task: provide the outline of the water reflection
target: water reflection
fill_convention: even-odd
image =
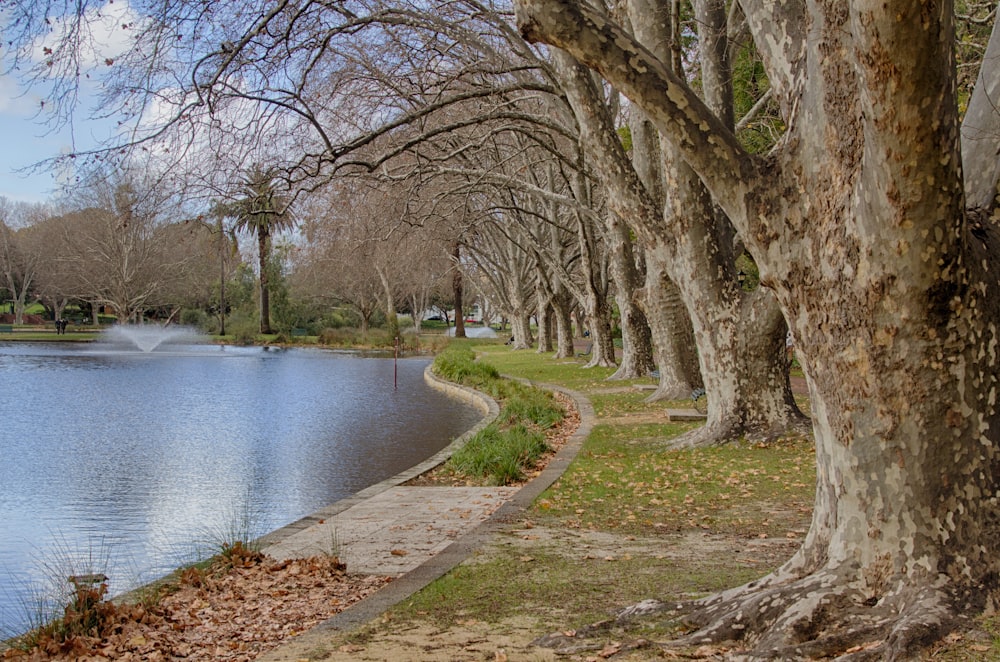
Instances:
[[[121,589],[128,583],[149,579],[193,557],[191,541],[219,536],[235,527],[248,509],[254,513],[255,534],[274,529],[421,461],[475,423],[477,412],[425,386],[422,376],[426,359],[399,361],[398,390],[393,390],[393,361],[314,350],[264,351],[258,348],[191,346],[149,353],[119,352],[97,347],[74,348],[63,345],[0,344],[0,454],[0,523],[0,625],[9,634],[23,618],[21,578],[36,573],[37,559],[53,547],[87,547],[99,539],[135,569],[119,577],[108,571]]]

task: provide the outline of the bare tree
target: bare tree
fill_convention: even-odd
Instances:
[[[653,256],[662,256],[670,281],[677,285],[693,327],[703,381],[708,395],[708,423],[677,441],[683,444],[721,443],[744,436],[771,437],[802,425],[802,417],[793,400],[788,376],[789,365],[784,347],[787,329],[776,301],[769,291],[745,292],[737,280],[735,237],[728,220],[718,214],[712,200],[695,173],[666,144],[661,148],[662,174],[671,184],[667,195],[657,201],[629,162],[619,139],[609,111],[589,73],[563,52],[553,53],[555,67],[580,124],[586,150],[604,176],[609,206],[622,218],[629,220]],[[670,51],[673,18],[667,8],[655,13],[665,25],[644,19],[649,9],[639,5],[633,23],[640,24],[645,39],[660,46],[661,56],[681,60]],[[670,347],[670,335],[656,340],[659,347]],[[731,103],[719,101],[718,107],[731,109]],[[655,328],[662,330],[666,325],[658,319]],[[666,310],[650,310],[654,318]],[[703,58],[703,72],[711,59]],[[651,286],[663,286],[657,281],[650,281]]]
[[[184,277],[186,267],[194,257],[181,247],[171,245],[164,217],[170,207],[166,199],[154,188],[125,172],[112,172],[108,177],[92,177],[91,185],[77,192],[77,210],[66,213],[61,220],[52,223],[51,234],[55,279],[52,284],[66,296],[112,308],[119,322],[139,321],[147,308],[170,304],[167,294],[172,283]]]
[[[11,296],[15,324],[23,324],[25,306],[29,301],[29,297],[36,287],[38,275],[44,268],[45,253],[43,244],[36,240],[38,235],[33,226],[42,221],[49,212],[45,205],[16,202],[0,197],[0,274],[3,278],[3,284]]]

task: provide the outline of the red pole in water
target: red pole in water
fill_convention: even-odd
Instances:
[[[394,368],[394,390],[398,389],[398,365],[399,343],[399,336],[397,335],[395,339],[395,345]]]

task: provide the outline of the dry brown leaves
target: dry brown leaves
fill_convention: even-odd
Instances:
[[[226,570],[186,571],[179,584],[152,605],[132,604],[119,606],[99,636],[75,636],[62,643],[51,641],[32,651],[7,651],[3,657],[21,662],[64,661],[94,662],[108,660],[163,662],[178,660],[248,661],[277,646],[284,640],[310,628],[372,593],[389,581],[389,577],[349,575],[336,557],[319,556],[305,559],[278,561],[265,557]]]
[[[348,575],[337,558],[323,556],[283,561],[242,553],[233,567],[183,571],[180,581],[151,605],[130,604],[113,607],[99,636],[75,636],[61,642],[49,639],[31,651],[5,650],[2,659],[20,662],[100,662],[111,660],[131,662],[214,661],[247,662],[349,607],[391,581],[391,577]],[[581,420],[572,400],[559,392],[553,394],[567,412],[563,420],[545,432],[550,449],[526,478],[534,478],[577,429]],[[440,473],[440,467],[410,484],[446,484],[458,479]]]

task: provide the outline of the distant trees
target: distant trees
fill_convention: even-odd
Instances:
[[[139,321],[148,310],[166,311],[168,317],[184,306],[207,306],[211,300],[213,277],[218,274],[218,248],[206,226],[193,222],[170,220],[168,210],[173,209],[164,198],[119,172],[113,179],[94,178],[58,209],[50,205],[17,203],[0,198],[0,287],[9,292],[14,305],[15,323],[22,323],[26,304],[39,300],[57,320],[71,303],[85,303],[93,308],[110,307],[120,321]]]
[[[351,178],[336,185],[330,185],[315,197],[305,212],[303,226],[306,240],[296,253],[291,277],[298,294],[324,300],[331,304],[347,304],[359,315],[362,331],[367,331],[377,312],[383,312],[391,336],[398,332],[396,314],[401,307],[409,307],[418,328],[421,313],[429,306],[433,292],[440,286],[450,269],[443,245],[411,223],[415,217],[408,214],[410,190],[405,186],[363,178]]]
[[[8,290],[13,306],[14,320],[17,325],[22,323],[26,303],[30,301],[29,297],[36,286],[36,281],[44,267],[45,247],[39,236],[32,226],[48,212],[43,205],[16,202],[0,197],[0,277],[0,289]]]

